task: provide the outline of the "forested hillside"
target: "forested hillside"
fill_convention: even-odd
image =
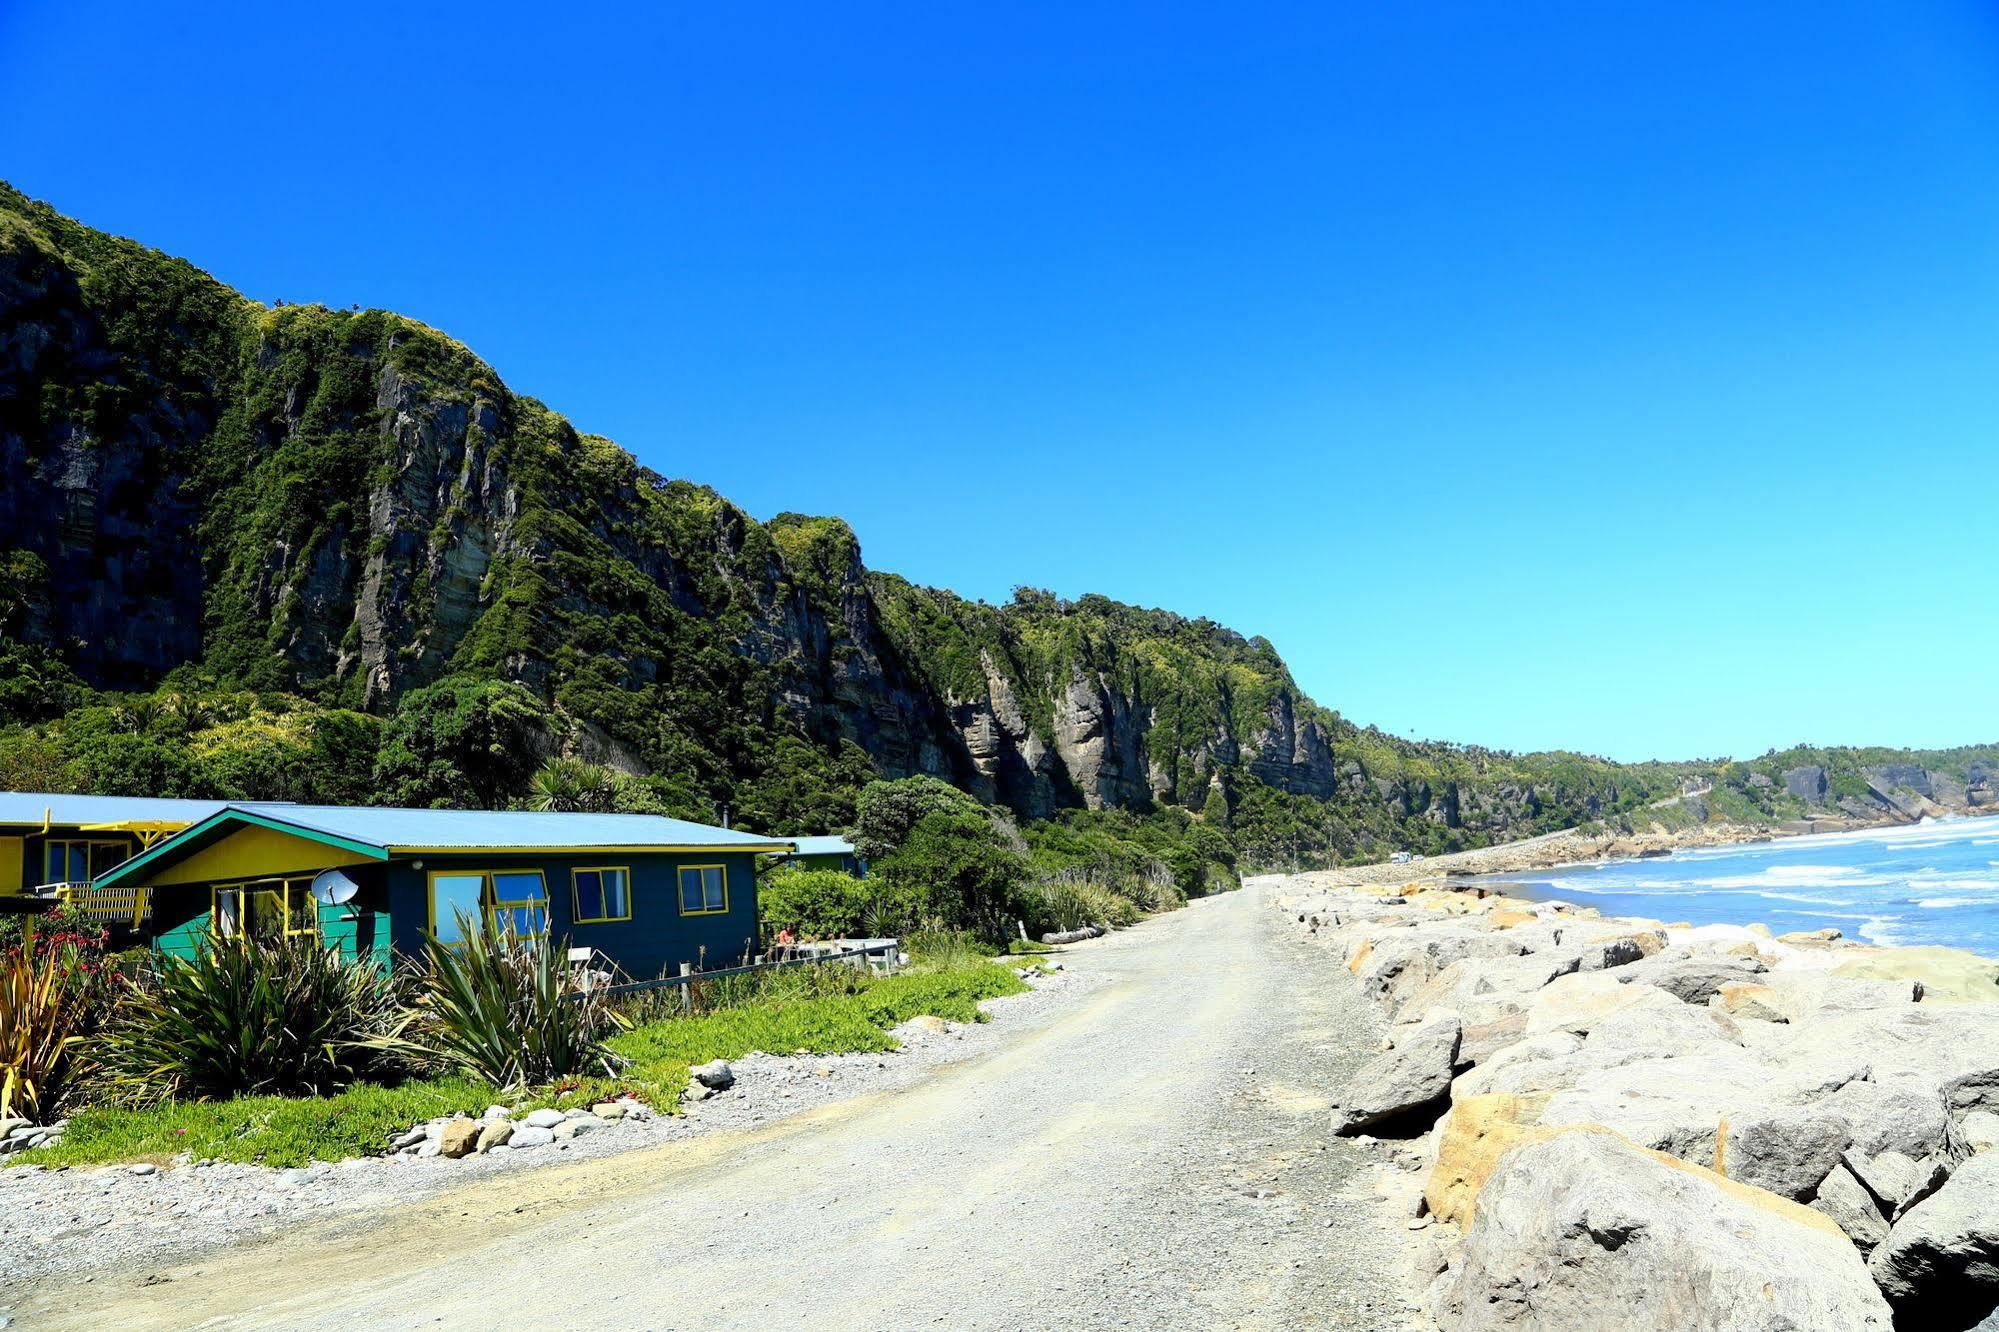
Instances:
[[[1989,803],[1999,751],[1812,751],[1745,763],[1644,764],[1405,742],[1355,725],[1303,696],[1273,645],[1212,623],[1090,596],[1071,602],[1031,589],[996,607],[865,569],[855,534],[838,518],[783,514],[761,523],[705,486],[655,475],[610,441],[580,432],[440,332],[389,312],[255,304],[178,259],[93,230],[0,186],[0,787],[493,806],[523,799],[535,769],[564,754],[635,774],[622,799],[781,833],[847,827],[859,788],[876,776],[934,775],[1028,820],[1142,821],[1225,830],[1250,864],[1314,863],[1474,845],[1630,813],[1685,790],[1718,783],[1697,809],[1771,820],[1826,809],[1872,818]]]

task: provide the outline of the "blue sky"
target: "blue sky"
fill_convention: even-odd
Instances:
[[[0,9],[0,176],[86,221],[186,256],[257,298],[393,307],[461,337],[509,379],[668,474],[709,482],[761,517],[789,509],[847,516],[873,566],[996,601],[1020,583],[1168,607],[1271,637],[1315,698],[1398,733],[1633,758],[1755,753],[1794,741],[1931,744],[1999,739],[1999,502],[1999,23],[1974,3],[1085,6],[137,5],[15,0]]]

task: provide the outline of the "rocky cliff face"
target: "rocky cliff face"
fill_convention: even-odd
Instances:
[[[1712,765],[1616,765],[1572,755],[1514,756],[1365,732],[1305,697],[1271,644],[1212,623],[1089,596],[1073,602],[1030,590],[994,607],[867,570],[844,522],[786,514],[762,524],[708,488],[652,474],[608,440],[582,434],[441,333],[387,312],[255,305],[183,262],[86,228],[0,185],[0,563],[16,586],[0,589],[0,657],[25,644],[100,688],[145,689],[182,666],[222,688],[277,691],[377,713],[448,675],[519,681],[544,702],[570,747],[635,770],[685,775],[692,790],[723,791],[747,773],[779,791],[796,779],[850,788],[870,775],[937,774],[1032,818],[1069,808],[1140,809],[1165,803],[1241,814],[1273,855],[1352,854],[1396,844],[1444,847],[1541,831],[1711,779]],[[1876,777],[1886,807],[1992,801],[1999,766],[1905,771],[1886,753]],[[1826,798],[1824,767],[1801,800]]]

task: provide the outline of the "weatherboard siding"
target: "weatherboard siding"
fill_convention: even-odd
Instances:
[[[648,979],[688,962],[711,968],[737,963],[757,935],[755,856],[745,852],[635,853],[599,850],[581,854],[545,855],[431,854],[385,866],[392,944],[397,953],[421,955],[423,933],[429,929],[429,877],[436,872],[487,870],[541,870],[548,890],[550,939],[568,947],[594,947],[633,978]],[[620,866],[630,871],[630,920],[576,923],[571,888],[573,870]],[[726,912],[683,916],[679,911],[678,872],[682,866],[724,865],[728,879],[728,907]]]

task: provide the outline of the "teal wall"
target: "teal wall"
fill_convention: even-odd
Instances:
[[[429,873],[454,870],[541,869],[549,894],[550,939],[558,946],[594,947],[635,980],[677,971],[682,961],[712,969],[740,962],[758,936],[756,857],[746,853],[654,854],[542,856],[430,855],[414,860],[346,869],[362,889],[351,904],[318,908],[322,937],[350,957],[422,956],[423,933],[429,928]],[[153,890],[155,946],[161,951],[189,957],[210,932],[210,889],[200,885]],[[572,870],[617,865],[630,871],[631,920],[577,925],[573,919]],[[717,914],[683,915],[679,909],[678,872],[683,865],[723,864],[728,880],[728,911]]]

